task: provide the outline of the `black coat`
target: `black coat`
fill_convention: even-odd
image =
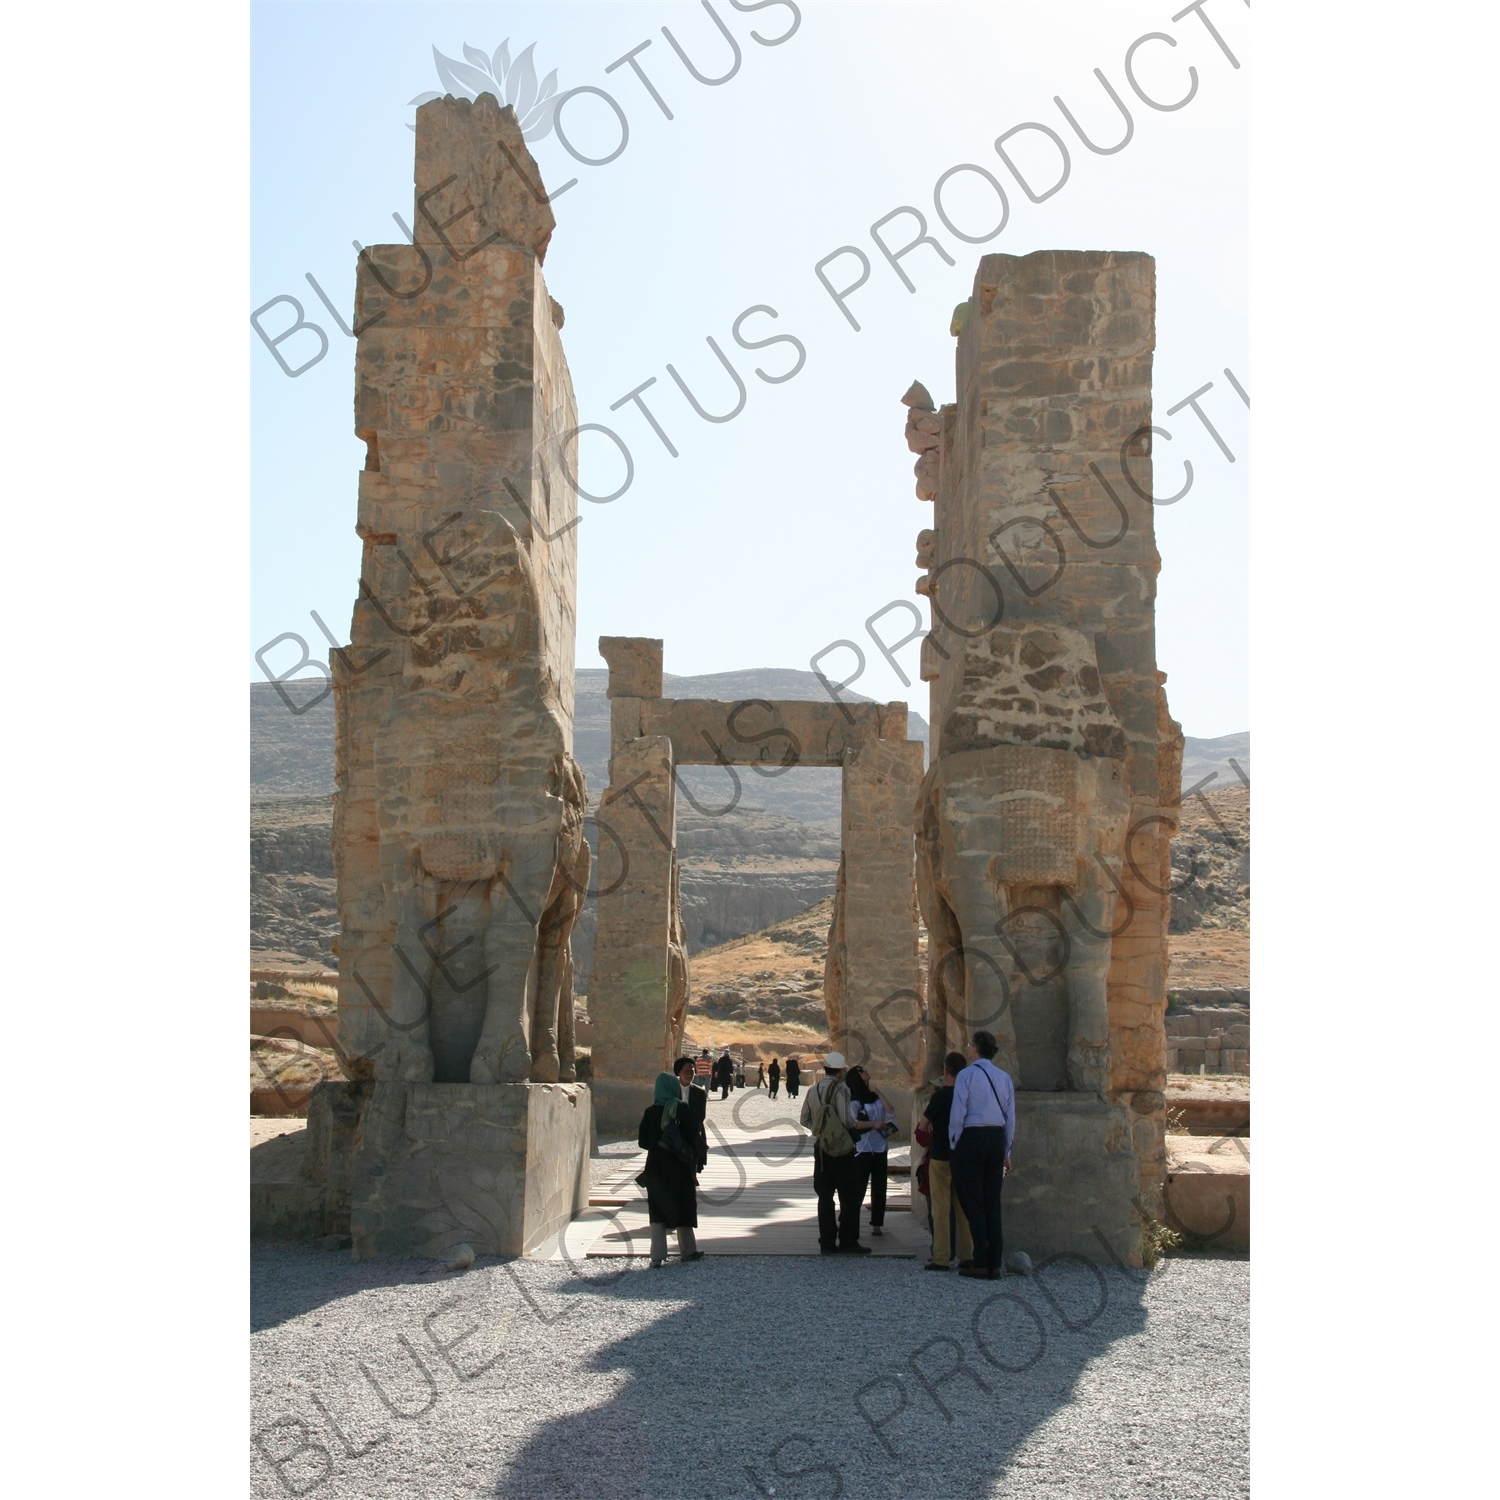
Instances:
[[[800,1066],[796,1060],[792,1059],[788,1063],[786,1067],[786,1077],[789,1084],[796,1085],[800,1085]]]
[[[697,1226],[696,1197],[696,1173],[706,1165],[707,1147],[705,1123],[707,1096],[703,1089],[690,1088],[688,1105],[678,1108],[684,1131],[697,1153],[696,1165],[685,1163],[660,1145],[662,1105],[653,1104],[644,1111],[638,1135],[638,1145],[647,1152],[646,1167],[636,1181],[646,1188],[650,1223],[673,1228]]]
[[[780,1079],[782,1070],[778,1061],[773,1061],[768,1070],[768,1076],[773,1083]]]

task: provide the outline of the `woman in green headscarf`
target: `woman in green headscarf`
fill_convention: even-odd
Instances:
[[[681,1260],[697,1260],[704,1254],[695,1247],[697,1171],[706,1160],[706,1140],[695,1110],[689,1106],[693,1060],[687,1059],[680,1063],[678,1075],[664,1071],[656,1077],[653,1102],[643,1114],[637,1144],[648,1153],[644,1170],[636,1180],[647,1192],[651,1237],[651,1266],[658,1269],[667,1257],[667,1229],[676,1229]]]

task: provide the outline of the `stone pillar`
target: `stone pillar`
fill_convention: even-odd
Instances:
[[[604,1135],[632,1135],[651,1097],[656,1074],[669,1065],[681,1031],[674,1035],[672,998],[686,1000],[686,956],[673,903],[677,890],[674,762],[670,735],[641,735],[641,702],[662,699],[662,641],[606,636],[599,646],[609,665],[612,736],[610,784],[598,807],[599,869],[596,879],[598,922],[588,1008],[594,1037],[591,1066],[596,1128]]]
[[[367,445],[355,526],[364,546],[349,647],[333,652],[337,785],[334,844],[340,923],[339,1033],[355,1125],[339,1135],[337,1176],[347,1171],[356,1254],[438,1253],[457,1238],[493,1253],[519,1254],[567,1219],[587,1189],[588,1090],[573,1082],[569,935],[588,876],[584,778],[572,755],[577,503],[561,444],[578,419],[560,332],[563,311],[548,295],[541,268],[554,220],[512,109],[447,96],[417,111],[414,243],[366,247],[357,259],[355,432]],[[490,1203],[481,1223],[467,1206]]]
[[[923,900],[931,937],[929,1051],[959,1039],[950,1023],[956,991],[975,986],[974,965],[996,958],[1009,993],[1014,1075],[1020,1090],[1015,1170],[1005,1192],[1023,1248],[1097,1253],[1096,1228],[1122,1253],[1139,1256],[1140,1212],[1159,1216],[1163,1170],[1167,873],[1179,791],[1180,732],[1169,716],[1155,659],[1154,602],[1160,559],[1154,542],[1151,455],[1154,261],[1142,253],[1049,251],[981,259],[970,300],[957,311],[956,403],[939,411],[919,383],[906,392],[908,445],[918,457],[917,498],[936,502],[934,519],[918,536],[919,593],[931,600],[933,627],[922,651],[922,676],[930,685],[934,761],[923,793]],[[1031,810],[1014,826],[1007,822],[1007,799]],[[1071,835],[1057,822],[1071,794]],[[1078,776],[1064,775],[1059,753],[1078,762]]]
[[[825,978],[825,998],[833,1044],[854,1063],[868,1065],[873,1080],[900,1109],[902,1133],[909,1131],[911,1090],[919,1080],[921,1004],[912,820],[923,777],[922,744],[902,738],[871,740],[844,752],[842,783],[842,856]]]

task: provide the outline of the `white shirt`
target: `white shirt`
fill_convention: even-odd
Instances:
[[[956,1146],[965,1127],[1004,1127],[1004,1153],[1010,1155],[1015,1129],[1015,1096],[1011,1077],[989,1060],[980,1058],[965,1068],[957,1075],[949,1121],[950,1149]]]
[[[856,1153],[867,1154],[885,1153],[888,1148],[887,1135],[881,1130],[866,1130],[858,1136],[855,1149]],[[878,1099],[862,1107],[865,1119],[884,1123],[896,1119],[894,1113],[889,1111]]]

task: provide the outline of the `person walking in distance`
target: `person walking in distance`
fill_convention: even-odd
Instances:
[[[774,1100],[778,1094],[781,1076],[781,1067],[777,1058],[773,1057],[768,1070],[769,1097]]]
[[[793,1056],[788,1058],[786,1065],[785,1076],[787,1094],[788,1098],[797,1098],[800,1085],[800,1064],[797,1058]]]
[[[645,1167],[636,1180],[647,1192],[651,1237],[650,1266],[660,1268],[667,1257],[667,1229],[676,1229],[681,1260],[700,1260],[704,1253],[695,1246],[697,1174],[706,1166],[707,1144],[704,1126],[707,1098],[705,1091],[691,1087],[695,1067],[691,1058],[678,1058],[674,1073],[663,1072],[657,1075],[653,1103],[644,1112],[638,1133],[638,1145],[647,1152]]]
[[[718,1085],[721,1089],[721,1102],[727,1099],[734,1082],[734,1063],[726,1046],[723,1050],[716,1066]]]
[[[1001,1217],[1001,1185],[1009,1166],[1015,1126],[1015,1094],[1011,1077],[992,1062],[999,1045],[992,1033],[982,1030],[974,1032],[969,1050],[970,1063],[956,1077],[949,1121],[949,1138],[953,1181],[971,1231],[974,1249],[972,1266],[961,1270],[960,1275],[993,1280],[999,1279],[1003,1248]]]
[[[694,1084],[705,1091],[705,1103],[707,1094],[712,1089],[713,1065],[708,1048],[704,1047],[694,1062]]]
[[[887,1141],[896,1132],[896,1110],[872,1084],[867,1070],[860,1065],[847,1070],[846,1080],[860,1120],[869,1122],[879,1127],[862,1132],[855,1146],[856,1188],[856,1204],[862,1207],[866,1186],[870,1191],[870,1227],[872,1236],[882,1236],[887,1193],[888,1171]]]
[[[765,1067],[763,1062],[757,1061],[757,1076],[755,1086],[757,1090],[765,1086]]]
[[[821,1253],[870,1254],[872,1248],[858,1243],[861,1179],[853,1150],[859,1133],[879,1127],[858,1120],[856,1107],[845,1079],[846,1060],[840,1052],[830,1052],[825,1059],[825,1078],[811,1089],[800,1113],[800,1123],[814,1135],[814,1186],[818,1201],[819,1238]],[[837,1215],[834,1206],[835,1195],[838,1201]]]
[[[935,1090],[924,1111],[924,1118],[931,1123],[932,1137],[928,1167],[928,1186],[933,1229],[933,1256],[925,1265],[926,1270],[948,1271],[952,1256],[951,1219],[956,1227],[960,1270],[974,1264],[973,1243],[965,1213],[953,1190],[949,1136],[950,1117],[956,1079],[967,1063],[962,1053],[954,1051],[945,1056],[943,1086]]]

